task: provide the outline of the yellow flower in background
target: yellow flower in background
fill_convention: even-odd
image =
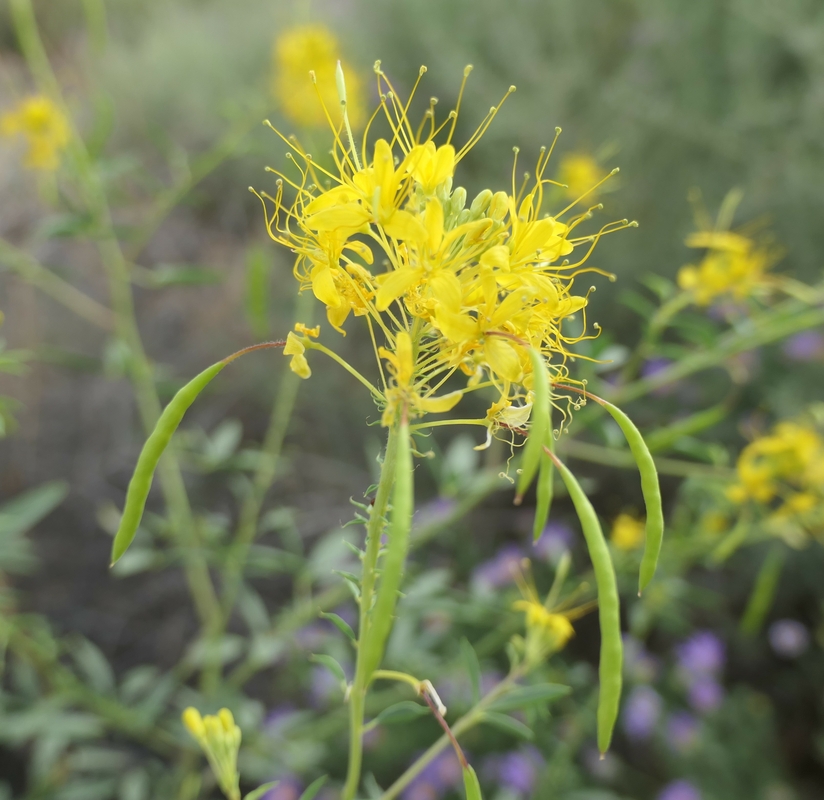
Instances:
[[[594,198],[597,193],[589,191],[604,178],[604,170],[591,155],[584,153],[568,153],[561,158],[557,177],[557,181],[567,187],[564,191],[571,200],[575,200],[589,192],[587,198]]]
[[[707,251],[699,263],[686,265],[680,269],[677,279],[680,288],[692,294],[694,302],[701,306],[706,306],[718,299],[726,297],[736,300],[744,300],[771,286],[772,281],[767,272],[780,258],[781,252],[768,238],[755,239],[745,231],[735,232],[728,230],[733,214],[741,198],[741,193],[734,190],[728,194],[723,203],[716,222],[713,227],[703,210],[700,211],[699,230],[688,236],[685,243],[689,247]]]
[[[645,525],[644,521],[623,512],[617,516],[613,522],[610,533],[610,538],[612,542],[618,549],[628,551],[638,548],[643,543],[645,535]]]
[[[287,336],[286,344],[283,351],[285,355],[292,356],[290,363],[290,369],[303,379],[308,379],[311,375],[311,370],[305,355],[306,348],[303,341],[293,332],[289,332]],[[310,329],[302,323],[295,324],[295,332],[307,337],[316,338],[320,335],[320,325]]]
[[[61,154],[69,142],[70,130],[68,121],[58,106],[46,96],[36,95],[23,100],[16,108],[0,117],[0,135],[10,137],[20,135],[24,137],[27,148],[24,163],[27,168],[45,171],[57,170]]]
[[[334,34],[323,25],[308,24],[287,29],[276,38],[273,49],[273,95],[278,101],[284,114],[295,124],[307,128],[325,126],[327,121],[324,105],[336,126],[340,119],[340,105],[336,85],[336,68],[339,60],[347,73],[347,109],[351,125],[359,129],[365,120],[364,95],[363,85],[357,74],[342,57],[340,45]],[[314,73],[322,105],[312,88],[310,72]]]
[[[237,758],[242,736],[240,728],[236,725],[231,711],[224,707],[215,715],[209,715],[202,717],[199,711],[191,706],[183,711],[182,720],[184,725],[203,750],[223,793],[230,800],[240,800],[239,777],[237,766]]]
[[[754,440],[744,448],[736,464],[737,482],[727,490],[728,498],[738,504],[752,503],[764,510],[769,522],[781,536],[783,524],[790,522],[809,532],[821,534],[824,523],[824,439],[813,424],[807,421],[785,421],[777,423],[770,433]],[[799,538],[790,530],[789,534],[795,542]]]
[[[590,288],[578,295],[576,281],[585,272],[605,273],[584,264],[603,235],[635,225],[623,220],[603,226],[599,231],[579,236],[578,226],[590,219],[596,207],[570,217],[566,208],[553,215],[545,208],[545,190],[555,182],[545,177],[552,149],[542,148],[530,180],[508,191],[482,190],[472,201],[455,181],[460,162],[486,131],[513,88],[484,117],[466,143],[459,147],[452,141],[470,67],[465,70],[456,107],[439,122],[431,101],[421,123],[411,121],[409,108],[426,70],[422,68],[410,97],[402,99],[377,62],[375,66],[380,102],[370,129],[380,133],[356,143],[346,113],[340,123],[330,118],[333,168],[314,160],[297,141],[276,132],[290,149],[297,175],[279,174],[275,194],[260,193],[270,237],[296,254],[294,273],[303,290],[309,290],[326,306],[327,320],[340,334],[349,315],[365,318],[384,385],[374,393],[383,410],[382,423],[450,410],[467,391],[491,389],[490,411],[483,419],[491,434],[505,426],[505,410],[531,408],[532,365],[528,348],[540,350],[554,381],[571,380],[567,368],[570,345],[590,337],[585,314]],[[293,356],[292,368],[305,376],[309,371],[297,337],[291,337],[285,353]],[[338,96],[353,95],[340,67],[335,76]],[[437,395],[452,376],[465,381],[465,388]],[[324,46],[331,53],[332,43],[327,37]],[[338,99],[322,101],[330,108]]]

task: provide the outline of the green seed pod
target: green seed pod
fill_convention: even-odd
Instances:
[[[623,432],[638,467],[641,479],[641,486],[646,509],[645,546],[640,568],[639,581],[639,596],[654,576],[663,540],[664,520],[660,487],[657,471],[653,458],[639,430],[624,412],[610,403],[599,398],[594,398],[611,414]]]
[[[472,766],[468,764],[463,767],[463,772],[466,800],[482,800],[482,794],[478,778]]]
[[[533,373],[533,404],[530,416],[531,422],[528,439],[525,446],[516,488],[515,504],[520,505],[543,459],[543,449],[551,435],[549,384],[544,359],[536,349],[530,347],[529,351]]]
[[[111,565],[117,562],[132,542],[142,517],[146,502],[152,483],[155,470],[161,457],[185,413],[203,389],[226,365],[227,361],[222,361],[207,368],[179,390],[160,416],[154,430],[147,440],[141,452],[133,475],[128,487],[126,500],[120,524],[113,543],[111,558]]]
[[[599,673],[600,686],[597,716],[597,737],[599,750],[603,755],[609,747],[618,714],[622,685],[622,645],[620,625],[620,606],[616,578],[609,550],[597,516],[589,500],[568,468],[552,454],[552,458],[566,486],[579,518],[593,566],[597,588],[601,642]]]
[[[367,680],[382,661],[386,642],[392,626],[395,607],[403,576],[408,549],[414,501],[414,485],[412,451],[408,423],[403,422],[399,429],[394,484],[386,553],[381,566],[381,578],[374,607],[371,613],[371,623],[366,641],[362,643]]]

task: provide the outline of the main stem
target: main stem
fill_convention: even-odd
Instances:
[[[394,479],[398,433],[393,426],[389,432],[386,450],[376,495],[368,523],[361,584],[358,651],[355,676],[349,696],[350,724],[350,746],[347,776],[341,800],[354,800],[360,781],[362,758],[362,742],[365,700],[369,677],[364,657],[365,645],[371,623],[371,614],[377,575],[377,564],[381,537]]]

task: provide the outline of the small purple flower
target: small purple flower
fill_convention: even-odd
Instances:
[[[297,707],[293,704],[289,703],[285,703],[271,709],[265,718],[263,724],[263,728],[268,735],[276,737],[282,735],[282,730],[287,727],[298,711]]]
[[[539,539],[534,543],[533,554],[537,557],[551,563],[556,563],[563,553],[571,549],[573,538],[573,533],[570,527],[563,523],[557,522],[550,522],[544,529]]]
[[[770,627],[768,633],[769,643],[776,654],[787,659],[793,659],[798,657],[808,650],[810,638],[808,630],[802,623],[792,619],[782,619],[774,622]]]
[[[669,717],[666,724],[666,737],[668,742],[673,749],[681,753],[685,753],[692,749],[698,739],[700,723],[691,713],[683,711],[677,711]]]
[[[659,694],[649,686],[636,686],[628,697],[622,713],[622,727],[631,739],[640,740],[649,738],[652,734],[660,717],[662,709],[662,700]]]
[[[708,713],[717,709],[723,701],[723,689],[719,683],[712,677],[699,677],[690,686],[688,692],[689,703],[695,710],[701,713]]]
[[[319,708],[325,706],[333,698],[339,698],[341,694],[341,687],[338,679],[326,668],[321,666],[317,666],[312,668],[310,676],[310,703],[313,708]]]
[[[536,784],[540,771],[543,766],[543,759],[538,750],[532,746],[520,750],[507,753],[499,757],[496,764],[495,775],[501,787],[507,788],[522,796],[530,795]]]
[[[673,363],[670,359],[659,357],[647,360],[643,365],[641,369],[641,378],[653,378],[668,368]],[[666,397],[671,395],[678,389],[676,381],[659,387],[650,392],[657,397]]]
[[[416,512],[415,523],[416,527],[424,527],[438,522],[447,518],[454,510],[457,504],[455,500],[443,497],[439,497],[422,505],[420,509]]]
[[[447,751],[440,755],[426,766],[407,787],[402,796],[404,800],[437,800],[445,790],[458,784],[462,779],[462,770],[453,751]]]
[[[472,577],[472,583],[475,588],[486,593],[499,589],[514,582],[514,576],[518,571],[523,555],[522,549],[514,545],[506,545],[491,559],[480,564],[474,571]]]
[[[699,790],[691,783],[685,780],[676,780],[666,785],[658,795],[656,800],[702,800],[702,796]]]
[[[789,359],[799,362],[807,362],[824,361],[824,335],[817,331],[807,330],[788,338],[783,347],[783,352]]]
[[[287,775],[279,778],[279,784],[264,795],[263,800],[298,800],[302,792],[303,788],[302,784],[296,776]]]
[[[722,670],[726,660],[725,646],[718,636],[710,631],[699,631],[677,647],[676,652],[677,658],[682,669],[692,678],[709,675],[715,675]]]
[[[313,622],[297,630],[293,638],[297,645],[304,650],[315,651],[319,649],[329,636],[331,623],[319,622]]]

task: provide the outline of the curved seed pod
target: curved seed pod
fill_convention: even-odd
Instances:
[[[620,608],[616,577],[609,550],[596,514],[589,500],[568,468],[552,454],[547,451],[554,462],[567,488],[581,523],[594,571],[597,589],[601,638],[599,673],[600,685],[597,718],[597,731],[598,747],[602,755],[608,749],[618,714],[622,685],[622,644],[620,626]]]
[[[132,542],[142,517],[156,467],[185,413],[206,385],[227,365],[239,357],[255,350],[285,346],[283,340],[252,345],[237,352],[204,370],[179,390],[163,411],[141,452],[128,488],[122,518],[112,546],[111,565],[117,562]]]
[[[548,519],[553,496],[554,466],[550,458],[541,458],[536,488],[537,492],[536,509],[533,527],[533,543],[536,543],[542,534]],[[551,428],[551,418],[545,446],[551,452],[555,452],[555,441]]]
[[[645,546],[639,572],[639,596],[654,576],[663,540],[664,520],[660,487],[656,466],[646,443],[637,427],[623,411],[603,399],[593,398],[607,410],[620,427],[626,439],[639,470],[643,495],[646,509]]]
[[[383,559],[380,584],[372,614],[372,623],[364,644],[364,658],[367,677],[380,665],[388,636],[392,626],[394,612],[403,575],[408,550],[414,499],[413,461],[408,422],[404,421],[399,428],[394,484],[386,555]]]
[[[161,457],[185,413],[205,386],[223,369],[227,362],[221,361],[207,368],[178,391],[164,410],[141,452],[127,491],[126,501],[118,530],[113,543],[111,558],[111,565],[117,562],[132,542],[142,517],[146,502],[152,483],[155,470]]]
[[[516,488],[515,505],[520,504],[536,473],[542,460],[543,447],[547,444],[547,436],[551,434],[550,409],[550,389],[544,359],[538,351],[530,347],[529,352],[533,370],[533,406],[530,416],[532,421],[521,464],[521,469]]]
[[[482,794],[478,778],[472,766],[468,764],[462,768],[466,796],[466,800],[482,800]]]

